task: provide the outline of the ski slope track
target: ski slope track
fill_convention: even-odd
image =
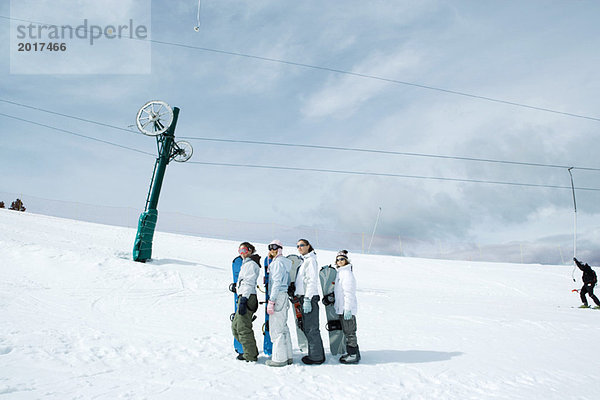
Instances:
[[[600,399],[600,310],[580,309],[578,295],[570,291],[582,285],[571,281],[571,266],[526,265],[421,259],[351,254],[358,285],[358,340],[363,358],[359,365],[343,365],[329,354],[323,306],[320,325],[328,361],[321,366],[305,366],[299,361],[302,356],[295,343],[294,365],[282,368],[267,367],[262,353],[257,364],[235,360],[229,317],[234,304],[228,286],[231,281],[231,261],[236,254],[237,242],[155,233],[153,260],[145,264],[131,261],[135,230],[11,211],[1,209],[0,214],[0,399],[233,399],[244,398],[289,399]],[[320,266],[333,262],[335,253],[316,248]],[[262,306],[253,327],[261,350],[263,311]],[[286,243],[285,254],[295,251],[294,243]],[[258,243],[259,253],[264,257],[267,245]]]

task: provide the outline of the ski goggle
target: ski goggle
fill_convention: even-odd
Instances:
[[[238,254],[244,255],[249,253],[249,249],[245,247],[240,247],[238,251],[240,253]]]
[[[273,250],[277,250],[281,248],[279,245],[275,244],[269,244],[268,246],[268,250],[273,251]]]
[[[308,246],[305,244],[298,244],[296,247],[299,248]]]
[[[347,261],[347,258],[341,257],[337,258],[336,257],[336,262],[345,261]]]

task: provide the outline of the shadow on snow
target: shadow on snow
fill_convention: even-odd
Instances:
[[[361,351],[362,358],[360,362],[362,364],[375,364],[398,363],[424,363],[446,361],[458,356],[465,354],[461,352],[420,351],[422,350],[408,350],[404,351],[396,350],[372,350],[370,351]]]
[[[225,269],[224,267],[214,266],[201,263],[191,262],[182,260],[172,259],[152,259],[148,260],[148,264],[159,266],[172,264],[171,265],[197,266],[203,267],[209,269],[221,270]]]

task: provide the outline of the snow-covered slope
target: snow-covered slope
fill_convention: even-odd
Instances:
[[[234,303],[227,287],[231,280],[231,260],[236,254],[238,243],[161,233],[155,235],[153,261],[144,265],[130,260],[135,230],[0,210],[0,398],[5,399],[237,399],[241,398],[284,399],[485,399],[597,399],[600,394],[600,311],[578,309],[578,296],[570,290],[581,285],[571,281],[571,267],[445,261],[352,254],[359,289],[358,339],[363,359],[359,365],[341,365],[327,352],[327,362],[319,366],[302,366],[296,344],[293,366],[278,369],[266,367],[264,355],[254,364],[237,361],[233,349],[229,317]],[[261,327],[264,313],[262,308],[254,327],[260,350],[262,343]],[[317,250],[320,265],[332,263],[334,253]],[[265,244],[258,246],[261,256],[267,254]],[[326,349],[328,345],[327,332],[321,329]],[[296,251],[290,242],[286,252]],[[295,330],[290,319],[290,327],[295,341]]]

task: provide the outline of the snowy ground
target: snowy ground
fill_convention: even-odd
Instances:
[[[236,255],[237,243],[225,241],[156,233],[154,244],[154,262],[143,264],[130,260],[135,230],[0,210],[0,399],[232,399],[236,398],[289,399],[472,399],[597,399],[600,394],[600,311],[577,309],[579,298],[570,290],[581,285],[571,281],[571,267],[464,262],[361,255],[352,255],[359,288],[358,338],[363,360],[359,365],[345,366],[329,355],[322,366],[305,366],[300,363],[301,354],[295,345],[295,365],[278,369],[266,367],[264,355],[256,365],[235,360],[229,318],[234,300],[227,288],[231,280],[231,259]],[[331,263],[334,253],[317,250],[320,265]],[[262,348],[262,311],[254,329]],[[323,340],[328,347],[327,333],[322,329]],[[265,245],[259,245],[261,255],[266,253]]]

